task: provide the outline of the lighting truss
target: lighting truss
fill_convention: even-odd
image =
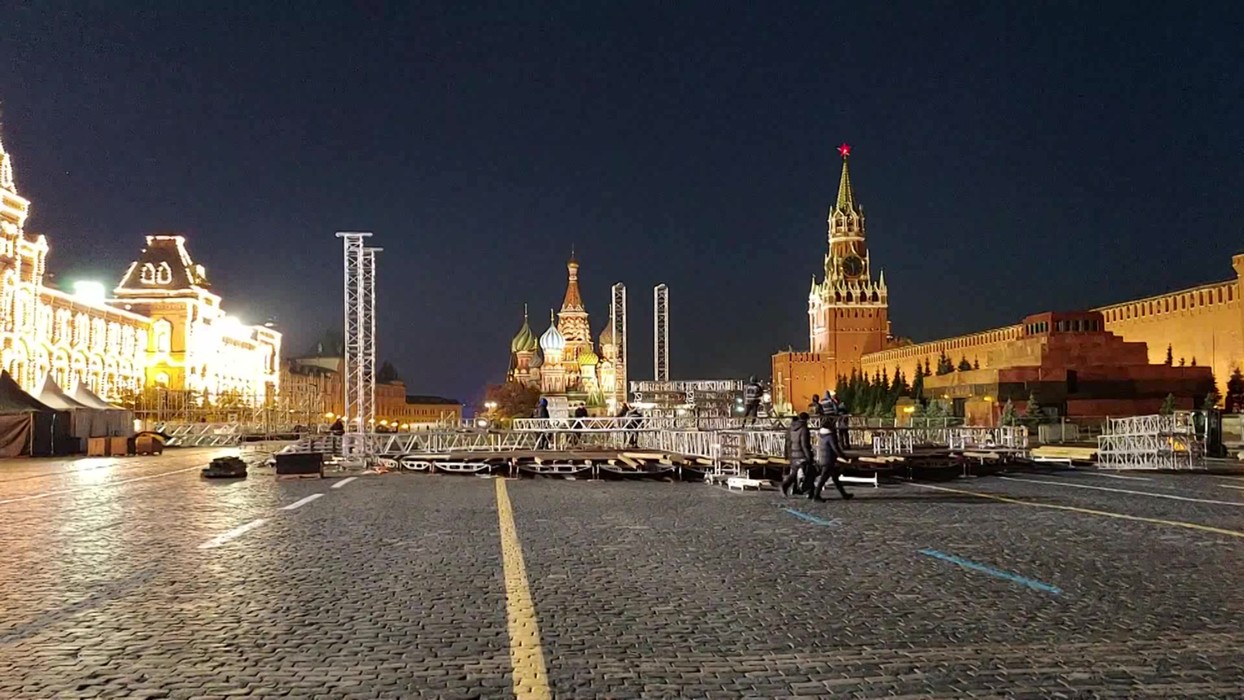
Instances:
[[[617,358],[615,365],[616,380],[614,394],[615,407],[619,406],[627,401],[627,366],[628,362],[626,318],[627,314],[627,303],[626,288],[623,283],[619,282],[612,285],[612,303],[610,313],[610,319],[614,332],[614,341],[616,346]]]
[[[368,437],[374,430],[375,408],[375,253],[381,249],[365,246],[365,240],[373,234],[365,232],[340,232],[336,235],[343,240],[343,260],[344,354],[344,420],[345,434],[342,441],[342,456],[348,460],[366,460],[374,454],[373,443]]]
[[[669,382],[669,295],[667,285],[662,283],[654,287],[654,380],[658,382]]]
[[[1184,470],[1205,468],[1205,440],[1198,433],[1192,413],[1180,412],[1170,415],[1152,415],[1109,420],[1098,440],[1097,466],[1108,469]]]

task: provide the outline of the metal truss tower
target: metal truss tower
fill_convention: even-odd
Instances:
[[[667,286],[663,283],[654,287],[654,381],[661,382],[669,381],[669,295]]]
[[[345,432],[342,449],[343,458],[368,460],[373,451],[370,435],[374,430],[375,408],[375,332],[376,328],[375,305],[375,253],[381,249],[365,246],[365,240],[373,234],[364,232],[340,232],[336,235],[343,240],[344,257],[343,261],[344,277],[343,297],[344,315],[344,366],[343,371]]]
[[[627,314],[626,286],[620,282],[612,285],[612,303],[610,311],[610,322],[614,330],[614,340],[617,350],[617,358],[615,363],[616,381],[614,393],[615,409],[627,401],[628,394],[627,387],[627,365],[628,361],[626,320]]]

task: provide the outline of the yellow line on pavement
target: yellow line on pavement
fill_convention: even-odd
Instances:
[[[514,693],[519,700],[543,700],[551,698],[545,662],[534,605],[526,573],[521,544],[517,534],[505,479],[499,478],[495,481],[507,601],[508,623]]]
[[[1187,522],[1144,517],[1112,512],[1055,504],[1026,501],[993,494],[969,491],[927,484],[911,484],[919,487],[967,495],[1009,503],[1041,508],[1062,510],[1098,516],[1170,526],[1197,530],[1239,538],[1244,538],[1244,532]]]

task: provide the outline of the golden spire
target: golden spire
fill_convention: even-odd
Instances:
[[[584,309],[578,284],[578,273],[579,265],[576,259],[572,248],[571,257],[567,264],[568,272],[568,284],[562,307],[562,312],[571,311],[583,311]]]

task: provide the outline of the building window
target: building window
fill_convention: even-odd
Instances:
[[[156,348],[156,352],[167,353],[171,352],[171,325],[167,320],[161,319],[153,324],[153,331]]]

